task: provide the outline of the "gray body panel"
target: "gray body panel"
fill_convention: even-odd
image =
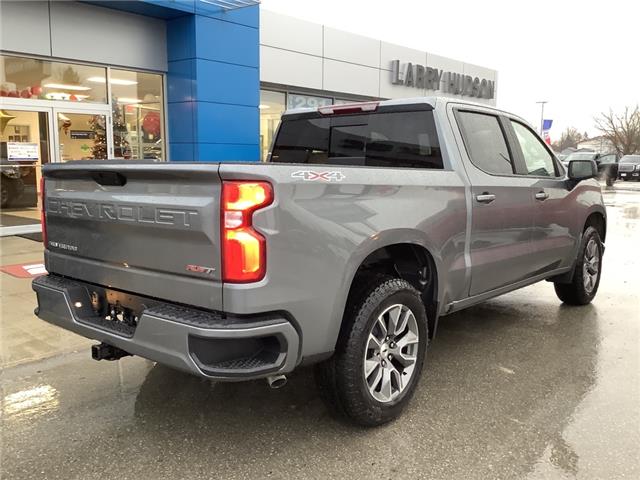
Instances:
[[[47,269],[53,273],[175,302],[240,315],[283,311],[300,334],[300,361],[334,351],[351,282],[364,259],[383,246],[404,243],[422,246],[431,254],[437,270],[439,316],[572,269],[586,219],[594,211],[606,216],[599,185],[594,179],[571,184],[563,170],[557,179],[518,176],[502,177],[485,174],[470,162],[452,111],[458,104],[516,118],[494,109],[435,98],[383,102],[387,104],[424,103],[432,104],[445,168],[440,170],[255,163],[191,164],[71,164],[44,167],[47,184],[47,206],[61,198],[87,203],[99,201],[198,212],[191,228],[123,221],[107,221],[48,214],[49,242],[78,242],[78,252],[47,247]],[[254,213],[253,225],[267,240],[267,273],[262,281],[246,284],[221,284],[219,272],[219,199],[222,180],[266,180],[273,185],[274,203]],[[92,180],[54,179],[62,173],[93,171],[117,171],[133,179],[121,189],[90,184]],[[311,182],[295,174],[301,170],[339,171],[342,175],[340,182]],[[216,268],[212,276],[184,271],[191,263]],[[479,205],[475,196],[489,191],[497,196],[493,203]],[[540,189],[550,194],[545,201],[534,200]]]
[[[235,313],[256,313],[266,310],[287,310],[301,325],[305,355],[314,355],[333,350],[336,341],[349,288],[359,266],[368,255],[385,246],[400,243],[408,243],[423,246],[432,254],[439,274],[440,300],[446,303],[466,296],[465,237],[467,216],[464,181],[457,172],[428,170],[392,170],[380,168],[340,167],[345,179],[338,184],[303,182],[291,177],[301,166],[266,164],[224,164],[219,168],[222,179],[266,179],[273,183],[276,201],[271,206],[254,214],[254,224],[267,238],[267,277],[259,283],[242,285],[225,285],[223,292],[224,310]]]

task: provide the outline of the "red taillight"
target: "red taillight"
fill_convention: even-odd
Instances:
[[[44,177],[40,177],[40,183],[39,187],[40,191],[41,209],[41,226],[43,243],[45,250],[48,245],[47,237],[46,224],[46,219],[45,196],[45,181]]]
[[[221,223],[222,245],[222,276],[224,282],[237,283],[255,282],[264,278],[266,271],[266,246],[264,237],[252,227],[253,212],[272,203],[273,199],[273,193],[271,185],[265,182],[239,181],[224,181],[222,192]]]
[[[372,112],[376,111],[379,105],[379,102],[367,102],[363,103],[359,103],[336,105],[331,105],[323,107],[318,108],[319,113],[323,115],[355,114],[357,113]]]

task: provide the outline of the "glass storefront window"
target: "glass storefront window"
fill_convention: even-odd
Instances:
[[[355,103],[359,102],[361,100],[351,100],[339,99],[335,99],[334,102],[335,105],[341,105]]]
[[[52,100],[88,103],[107,103],[106,76],[106,68],[57,62],[28,58],[0,55],[0,96],[29,99]]]
[[[260,143],[261,161],[265,161],[275,133],[281,117],[285,110],[285,95],[284,93],[261,90],[260,95]]]
[[[0,177],[1,194],[0,217],[0,232],[6,227],[19,227],[39,224],[38,192],[39,182],[41,175],[41,166],[49,162],[49,134],[48,117],[46,112],[14,110],[4,110],[0,111]]]
[[[163,94],[163,75],[157,74],[110,69],[110,82],[112,101],[112,110],[114,153],[115,158],[122,159],[142,159],[165,160],[163,107],[164,103]]]
[[[290,93],[287,97],[287,108],[291,109],[304,108],[316,108],[324,106],[332,105],[332,98],[313,96],[297,94]]]

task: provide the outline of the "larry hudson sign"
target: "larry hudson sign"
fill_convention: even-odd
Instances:
[[[391,84],[437,91],[471,97],[490,99],[495,98],[495,81],[494,81],[453,72],[446,72],[440,69],[428,67],[418,64],[409,63],[401,64],[399,59],[391,61]]]

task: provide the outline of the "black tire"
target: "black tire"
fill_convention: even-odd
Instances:
[[[609,186],[613,186],[615,181],[615,178],[611,177],[612,176],[607,176],[606,179],[606,185]]]
[[[418,384],[425,358],[428,340],[428,328],[426,312],[419,292],[404,280],[387,276],[378,275],[369,278],[362,283],[358,294],[352,295],[345,310],[343,325],[334,355],[329,359],[317,365],[315,371],[316,380],[320,395],[332,414],[337,417],[359,425],[369,427],[381,425],[398,417],[409,402]],[[364,364],[369,335],[380,314],[390,307],[398,304],[405,306],[412,312],[416,320],[418,335],[416,362],[408,383],[393,401],[381,402],[375,399],[370,392],[365,376]]]
[[[590,303],[596,295],[600,281],[602,269],[603,247],[600,237],[596,229],[592,227],[587,227],[584,232],[573,273],[573,278],[571,283],[554,283],[555,291],[560,300],[569,305],[586,305]],[[597,278],[594,283],[592,288],[588,289],[585,285],[585,266],[586,258],[585,253],[589,244],[592,240],[595,241],[599,261],[598,265]]]

